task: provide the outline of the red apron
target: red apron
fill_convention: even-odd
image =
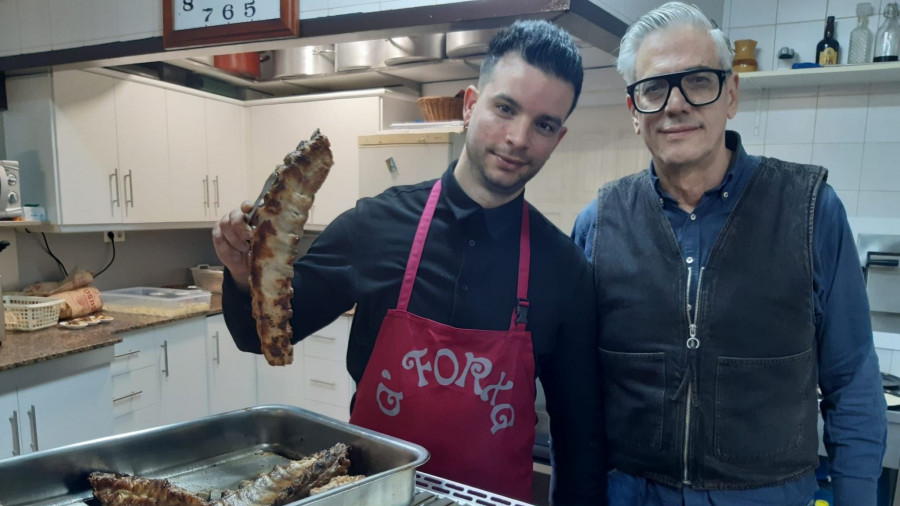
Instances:
[[[431,453],[431,459],[422,469],[428,473],[526,502],[532,502],[532,455],[536,422],[534,366],[531,333],[526,330],[527,298],[530,258],[530,236],[527,204],[523,204],[517,296],[519,302],[513,313],[510,329],[506,331],[459,329],[411,314],[407,310],[427,234],[442,187],[439,180],[433,188],[419,223],[405,272],[396,309],[389,310],[381,326],[372,355],[359,385],[350,422],[421,445]]]

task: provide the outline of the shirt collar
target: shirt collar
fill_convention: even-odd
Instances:
[[[743,147],[739,133],[734,131],[726,130],[725,135],[725,143],[727,148],[734,153],[731,159],[725,175],[719,185],[707,191],[704,195],[713,196],[727,196],[729,194],[734,194],[735,187],[748,166],[754,164],[752,157],[746,153]],[[677,201],[662,188],[652,160],[651,159],[650,170],[650,176],[653,183],[654,187],[661,198],[671,203],[677,204]]]
[[[465,222],[476,217],[483,219],[488,232],[494,240],[499,238],[513,226],[521,222],[521,212],[524,196],[524,192],[511,201],[497,208],[485,209],[467,195],[453,175],[457,161],[453,161],[442,176],[442,197],[457,221]]]

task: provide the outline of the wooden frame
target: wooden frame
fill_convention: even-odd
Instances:
[[[267,20],[197,28],[182,30],[174,30],[174,3],[180,0],[162,0],[163,8],[163,45],[165,49],[204,46],[245,41],[251,41],[293,37],[299,37],[299,0],[280,0],[280,18]]]

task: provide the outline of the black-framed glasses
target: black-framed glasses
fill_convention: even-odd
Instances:
[[[637,110],[642,113],[655,113],[665,108],[673,88],[678,88],[685,99],[691,106],[703,106],[715,102],[720,97],[725,78],[730,74],[732,70],[727,70],[707,68],[699,68],[691,70],[655,76],[641,80],[627,86],[627,92]]]

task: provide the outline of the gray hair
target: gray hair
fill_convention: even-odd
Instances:
[[[730,42],[724,32],[699,9],[694,5],[689,5],[679,2],[669,2],[643,15],[629,27],[621,42],[617,62],[617,69],[628,85],[636,82],[636,72],[635,65],[636,55],[645,38],[656,31],[674,27],[691,27],[709,32],[715,45],[720,65],[725,69],[732,69],[733,53]]]

